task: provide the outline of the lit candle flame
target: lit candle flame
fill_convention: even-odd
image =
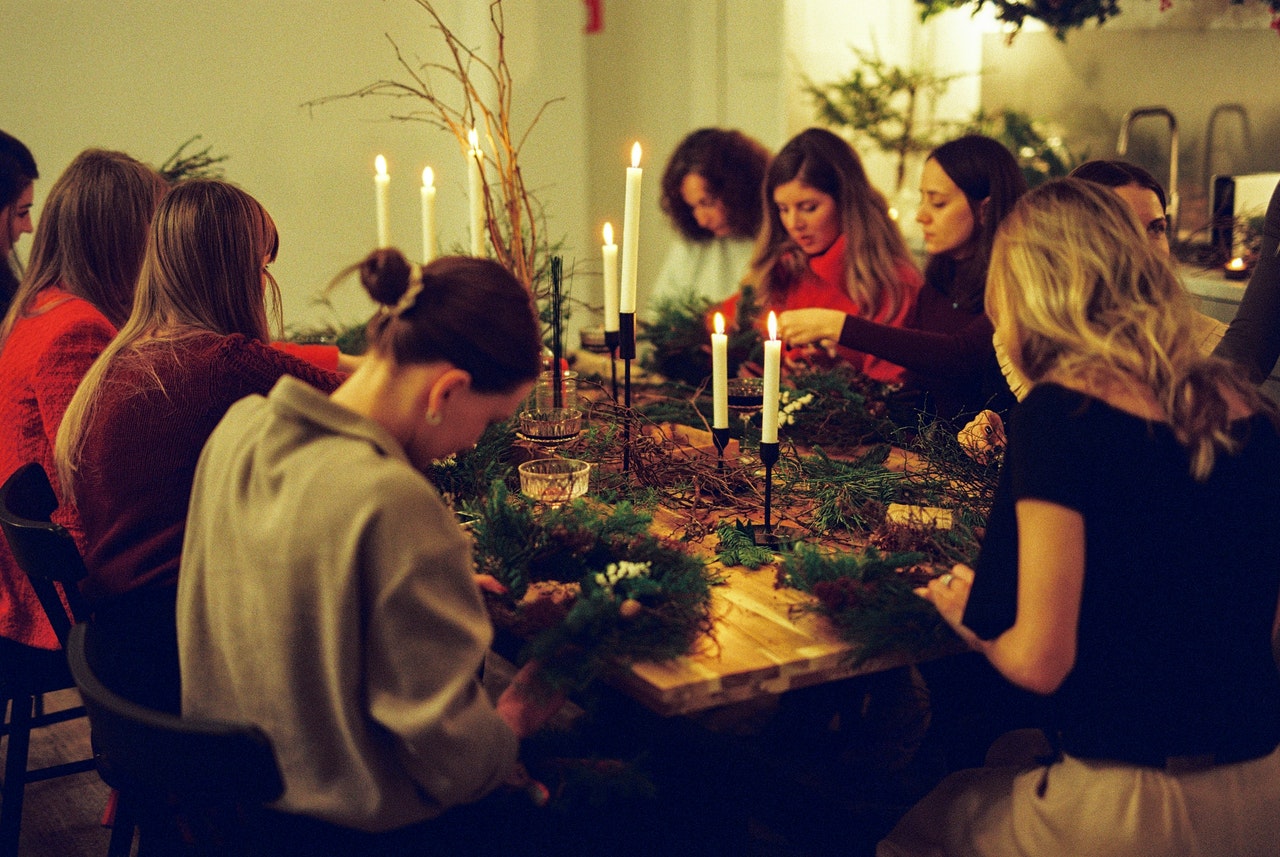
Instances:
[[[641,148],[638,141],[632,146],[631,157],[631,166],[634,168],[638,168],[640,164],[641,154]]]
[[[387,163],[385,157],[380,154],[375,157],[375,168],[378,175],[383,176],[387,175]]]
[[[777,320],[775,311],[770,311],[767,324],[769,336],[771,340],[777,340]]]
[[[714,326],[716,334],[724,334],[725,328],[725,324],[723,314],[717,311],[714,316]]]
[[[610,222],[606,222],[603,227],[603,240],[605,245],[613,245],[614,241],[613,228]]]
[[[469,144],[473,152],[479,149],[479,144],[478,133],[474,127],[468,133],[468,138]]]
[[[1242,257],[1235,257],[1228,262],[1228,267],[1234,270],[1242,270],[1246,267]]]
[[[434,181],[434,170],[430,167],[425,167],[422,174],[422,179],[423,187],[428,188],[433,187]]]

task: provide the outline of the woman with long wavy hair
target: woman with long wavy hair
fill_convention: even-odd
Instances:
[[[959,565],[919,590],[963,639],[1015,685],[1046,698],[1049,716],[1041,754],[1006,755],[1006,764],[954,773],[901,820],[877,854],[1188,855],[1272,855],[1280,829],[1280,682],[1272,647],[1280,598],[1280,413],[1232,363],[1202,354],[1193,338],[1193,301],[1122,198],[1088,181],[1067,178],[1031,190],[1001,225],[994,248],[985,304],[1012,362],[1030,388],[1011,414],[1007,455],[976,568]]]
[[[765,218],[746,282],[758,289],[766,312],[816,308],[830,309],[893,326],[907,325],[916,302],[921,280],[897,224],[891,219],[885,197],[870,184],[858,155],[844,140],[826,129],[809,128],[787,143],[769,166],[764,185]],[[903,367],[865,352],[834,346],[838,357],[877,381],[896,382],[904,379]],[[790,360],[816,357],[812,352],[796,350],[788,353]]]

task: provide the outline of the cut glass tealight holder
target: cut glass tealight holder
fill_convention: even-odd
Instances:
[[[542,448],[550,453],[560,446],[573,440],[583,431],[583,412],[575,408],[551,408],[543,410],[531,410],[522,412],[519,416],[519,428],[517,434],[522,440]]]
[[[522,494],[530,499],[551,507],[557,507],[585,494],[589,485],[590,463],[581,460],[561,458],[544,458],[521,463],[518,468]]]

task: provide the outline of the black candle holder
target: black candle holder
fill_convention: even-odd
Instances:
[[[778,442],[762,442],[760,444],[760,458],[765,467],[764,519],[763,527],[754,528],[753,540],[756,545],[775,549],[800,540],[800,532],[792,527],[774,526],[772,519],[772,470],[780,456],[780,446]]]
[[[631,362],[636,356],[636,321],[634,312],[619,314],[620,328],[619,352],[624,362],[624,409],[623,456],[623,473],[629,473],[630,467],[632,406],[631,397]]]
[[[609,331],[605,330],[604,335],[605,346],[610,356],[611,382],[611,392],[612,400],[616,406],[618,399],[617,361],[620,336],[619,331]]]
[[[717,451],[717,471],[722,474],[724,470],[724,451],[730,439],[730,431],[728,427],[718,428],[713,427],[711,431],[713,442]]]

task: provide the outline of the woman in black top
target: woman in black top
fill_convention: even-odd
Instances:
[[[1280,830],[1280,681],[1271,647],[1280,596],[1280,483],[1280,414],[1231,364],[1201,354],[1190,338],[1193,306],[1164,255],[1153,249],[1123,201],[1109,191],[1078,179],[1064,179],[1029,192],[1002,225],[993,252],[986,306],[1015,366],[1033,385],[1012,416],[1007,456],[976,571],[961,564],[920,590],[958,634],[1012,683],[1048,698],[1057,757],[954,773],[907,815],[879,848],[878,854],[1188,855],[1272,855]]]

